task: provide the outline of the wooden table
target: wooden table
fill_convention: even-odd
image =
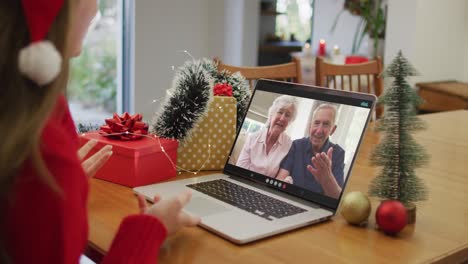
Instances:
[[[372,200],[373,208],[369,225],[365,228],[348,225],[339,213],[331,221],[307,227],[243,246],[237,246],[199,227],[186,229],[167,239],[160,255],[160,263],[326,263],[419,263],[423,262],[454,263],[468,259],[468,111],[461,110],[420,116],[428,123],[428,130],[415,133],[416,140],[422,144],[431,155],[431,161],[427,167],[418,169],[417,173],[428,184],[429,200],[418,203],[416,224],[407,227],[394,238],[375,230],[375,209],[378,204],[378,200]],[[108,250],[121,220],[125,215],[137,212],[137,204],[131,189],[92,178],[89,205],[89,221],[90,229],[89,242],[90,248],[102,253]],[[348,185],[346,191],[367,191],[369,181],[376,175],[376,169],[369,166],[369,154],[379,139],[379,135],[369,128]],[[190,177],[182,174],[179,178]]]

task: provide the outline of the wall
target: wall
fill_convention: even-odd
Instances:
[[[271,34],[275,34],[276,20],[276,16],[270,15],[263,15],[258,19],[261,21],[259,27],[259,34],[257,35],[258,41],[258,42],[262,44],[265,43],[266,37]],[[260,2],[269,2],[274,7],[276,7],[276,0],[263,0]]]
[[[207,42],[209,34],[207,26],[209,14],[209,0],[198,0],[186,1],[182,0],[160,1],[151,1],[139,1],[135,3],[135,85],[134,89],[135,97],[135,111],[142,113],[147,117],[155,110],[152,101],[164,96],[166,90],[170,87],[173,75],[171,65],[180,66],[185,60],[191,59],[181,50],[188,50],[196,59],[204,56],[215,55],[209,53]]]
[[[224,54],[222,53],[223,62],[234,65],[243,66],[257,66],[257,55],[259,23],[260,0],[224,0],[224,21],[219,20],[217,23],[224,24]],[[220,33],[220,38],[223,38],[223,37]]]
[[[243,22],[244,20],[243,27],[242,58],[242,62],[238,65],[247,66],[256,66],[257,64],[258,50],[259,42],[258,38],[259,34],[260,8],[260,0],[244,0],[244,5]]]
[[[464,67],[462,77],[462,81],[467,82],[468,82],[468,48],[465,48],[465,52]],[[468,46],[468,3],[465,3],[465,19],[464,23],[465,27],[465,43],[464,41],[465,47]]]
[[[464,17],[468,16],[468,0],[450,0],[446,1],[430,0],[393,0],[388,2],[388,18],[385,55],[385,63],[388,64],[400,48],[407,57],[417,69],[421,75],[412,79],[412,83],[423,81],[432,81],[453,79],[468,80],[468,71],[466,70],[468,49],[468,33],[466,29],[468,25],[468,19]]]
[[[410,61],[414,61],[416,55],[415,46],[416,37],[415,39],[417,15],[418,15],[417,4],[417,0],[391,0],[388,4],[386,32],[385,44],[384,61],[386,64],[390,63],[400,49],[403,53]]]
[[[418,0],[418,10],[416,40],[416,55],[415,60],[417,69],[421,72],[423,81],[451,79],[460,80],[462,76],[463,68],[463,64],[462,55],[468,48],[465,44],[464,29],[464,17],[466,0],[451,0],[447,1],[429,0]]]
[[[238,47],[242,47],[243,39],[243,35],[244,21],[233,22],[238,18],[243,16],[244,5],[244,1],[232,0],[227,0],[225,7],[225,16],[227,21],[232,21],[232,23],[224,23],[225,32],[229,34],[226,35],[225,50],[230,51],[224,54],[223,62],[231,64],[236,65],[242,65],[242,48],[235,48]]]
[[[208,11],[209,15],[205,21],[207,24],[201,26],[206,27],[207,31],[208,38],[204,44],[207,48],[207,52],[213,56],[217,56],[224,59],[225,56],[223,55],[227,49],[226,45],[228,40],[227,37],[231,34],[227,34],[226,26],[224,22],[227,18],[225,17],[227,12],[226,8],[225,1],[207,0],[208,6]],[[183,30],[190,30],[190,27],[187,28]],[[167,2],[172,1],[170,0],[166,0]]]
[[[161,1],[141,0],[135,2],[135,38],[134,42],[135,62],[134,96],[135,100],[133,112],[142,112],[146,119],[150,119],[154,111],[158,109],[159,103],[151,103],[156,99],[161,99],[170,87],[174,75],[171,66],[180,66],[191,58],[181,51],[186,49],[196,58],[219,56],[226,63],[242,65],[252,65],[252,59],[256,59],[258,27],[258,13],[252,5],[259,4],[259,0],[193,0],[189,1],[181,0],[167,0]]]

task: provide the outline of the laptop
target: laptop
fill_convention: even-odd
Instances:
[[[302,146],[310,152],[312,144],[309,138],[315,110],[324,104],[334,106],[336,128],[324,145],[334,146],[332,159],[333,175],[341,190],[345,189],[361,142],[373,111],[376,100],[374,95],[344,91],[305,85],[261,79],[257,82],[241,126],[222,172],[209,175],[133,188],[134,192],[144,195],[150,202],[156,193],[164,197],[170,197],[187,189],[192,190],[192,199],[183,210],[201,217],[200,226],[237,244],[243,244],[330,219],[336,213],[343,191],[332,194],[323,186],[318,185],[310,171],[301,176],[302,164],[297,155],[292,154]],[[279,96],[295,98],[295,119],[289,122],[283,133],[283,148],[290,141],[291,148],[286,150],[285,158],[277,158],[267,162],[267,168],[241,165],[239,158],[245,150],[248,139],[262,133],[262,129],[269,129],[266,125],[270,108]],[[288,162],[300,165],[288,169],[292,182],[277,179],[274,167],[286,166]],[[304,167],[311,163],[306,156]],[[292,145],[296,146],[292,152]]]

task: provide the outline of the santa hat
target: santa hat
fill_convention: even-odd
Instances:
[[[53,43],[45,39],[51,27],[63,6],[64,0],[21,0],[23,9],[30,35],[30,44],[19,51],[19,69],[22,74],[39,85],[42,86],[49,84],[57,77],[60,72],[62,59],[60,54],[55,47]]]

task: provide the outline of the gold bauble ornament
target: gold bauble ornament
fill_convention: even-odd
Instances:
[[[371,211],[371,204],[367,196],[363,193],[358,191],[354,191],[347,194],[344,198],[342,202],[341,209],[341,214],[349,224],[359,225],[367,221]]]

